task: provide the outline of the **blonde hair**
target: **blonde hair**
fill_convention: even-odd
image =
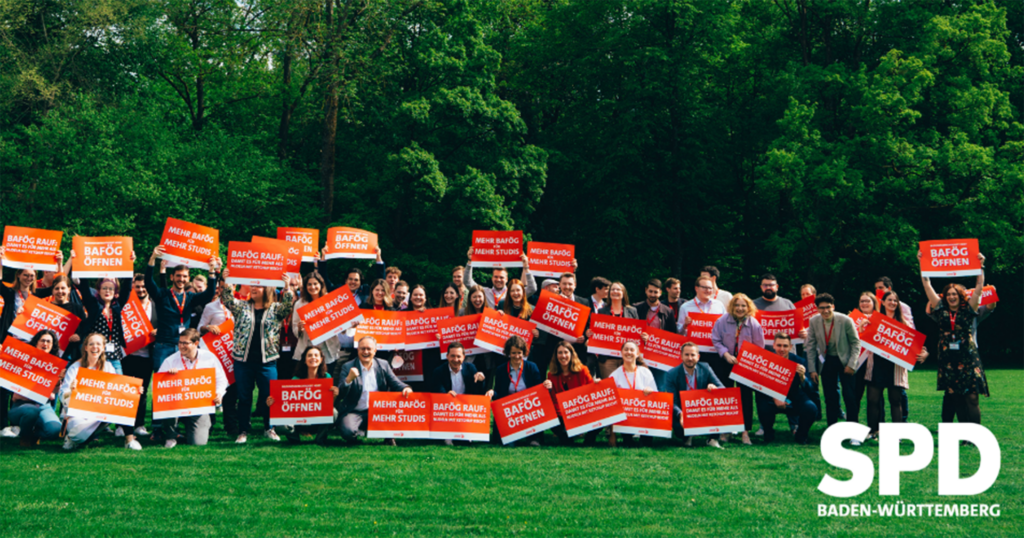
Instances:
[[[748,313],[745,319],[756,316],[757,309],[754,303],[749,297],[742,293],[737,293],[732,298],[726,308],[727,313],[735,318],[734,310],[736,305],[739,301],[743,301],[748,306]]]
[[[105,368],[106,362],[106,354],[105,350],[107,341],[103,335],[99,333],[93,332],[86,337],[83,342],[80,359],[82,366],[88,368],[87,356],[88,357],[87,347],[90,340],[95,337],[100,339],[102,348],[95,369],[102,372]]]

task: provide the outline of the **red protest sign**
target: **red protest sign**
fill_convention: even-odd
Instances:
[[[159,243],[164,246],[164,253],[160,256],[171,266],[179,264],[194,268],[209,269],[209,258],[219,255],[219,230],[172,218],[168,218]]]
[[[46,404],[54,392],[67,365],[67,362],[40,350],[12,336],[7,336],[0,351],[0,387],[41,404]]]
[[[523,254],[523,236],[522,231],[486,231],[474,230],[472,236],[473,244],[472,267],[522,267],[521,255]]]
[[[133,241],[131,237],[86,237],[74,236],[73,241],[73,251],[75,255],[72,265],[72,270],[75,276],[81,278],[131,278],[134,273],[134,266],[131,258],[133,247]]]
[[[788,391],[796,371],[797,364],[753,344],[749,342],[744,342],[737,358],[738,362],[733,367],[730,374],[730,378],[757,391],[776,399],[786,400]]]
[[[362,310],[363,319],[356,328],[353,340],[357,343],[363,338],[367,336],[373,337],[376,341],[378,350],[396,350],[404,348],[404,336],[405,316],[404,312],[378,310]]]
[[[982,296],[979,303],[979,306],[983,306],[996,303],[1000,300],[999,299],[994,286],[989,285],[982,288]],[[974,295],[974,289],[966,289],[966,296],[968,300]]]
[[[741,433],[744,429],[744,424],[740,391],[738,387],[724,389],[683,391],[679,392],[681,408],[683,415],[683,428],[685,436],[727,433]]]
[[[699,351],[707,353],[715,352],[711,337],[712,330],[714,325],[723,314],[716,314],[696,312],[686,312],[686,316],[691,321],[687,327],[685,341],[690,341],[694,343],[699,347]]]
[[[155,339],[152,335],[154,329],[142,304],[133,290],[128,301],[123,307],[121,313],[121,318],[125,341],[124,355],[131,355],[151,344]]]
[[[520,336],[525,340],[529,351],[532,342],[535,323],[505,314],[489,308],[485,307],[473,344],[477,347],[496,353],[503,353],[504,344],[512,335]]]
[[[158,420],[183,417],[214,414],[216,411],[214,403],[217,397],[216,388],[216,371],[212,368],[190,370],[186,369],[173,374],[166,372],[153,374],[153,419]]]
[[[926,339],[925,335],[879,312],[873,312],[869,318],[868,324],[858,335],[862,346],[873,353],[909,370],[913,370],[917,360],[917,355],[921,352]]]
[[[131,427],[135,425],[136,411],[141,396],[142,380],[137,378],[103,372],[80,367],[77,371],[75,387],[69,398],[66,416],[84,418]]]
[[[332,384],[331,379],[308,379],[304,380],[270,380],[270,395],[273,399],[273,403],[270,407],[270,422],[271,426],[284,425],[303,425],[330,424],[334,422],[334,414]]]
[[[277,287],[283,287],[282,279],[287,268],[288,246],[231,241],[229,242],[227,267],[230,273],[225,280],[228,284],[256,286]]]
[[[755,317],[761,325],[766,345],[773,345],[775,334],[779,332],[785,333],[789,335],[793,344],[803,344],[803,339],[798,336],[800,332],[804,327],[801,309],[793,309],[795,310],[775,311],[757,311]]]
[[[364,319],[363,312],[359,308],[351,291],[348,286],[342,286],[334,291],[320,298],[297,309],[299,317],[302,322],[306,333],[313,345],[317,345],[338,334]]]
[[[303,250],[302,245],[282,240],[257,236],[253,235],[251,242],[255,244],[275,245],[286,252],[285,271],[290,277],[301,278],[301,264],[303,260],[302,254]]]
[[[326,253],[325,259],[345,258],[352,259],[375,259],[378,242],[377,234],[361,229],[346,227],[334,227],[327,230]]]
[[[424,374],[424,364],[422,354],[422,350],[401,350],[396,352],[392,361],[393,371],[398,379],[405,382],[422,381],[425,379]]]
[[[546,290],[541,290],[538,302],[531,315],[530,321],[534,322],[538,329],[563,339],[574,341],[583,336],[591,309]]]
[[[30,340],[38,332],[43,329],[49,329],[55,331],[59,338],[59,349],[61,356],[67,348],[71,338],[81,321],[78,317],[58,306],[40,299],[33,295],[29,295],[23,304],[23,312],[16,317],[9,330],[10,333],[26,341]]]
[[[538,385],[532,388],[513,394],[499,400],[492,402],[491,406],[494,416],[496,425],[503,444],[507,444],[531,435],[542,432],[559,425],[559,420],[549,392],[543,385]]]
[[[566,273],[573,273],[572,261],[575,257],[575,246],[568,244],[545,243],[532,241],[527,244],[527,253],[530,271],[534,276],[556,278]]]
[[[681,353],[682,345],[689,341],[686,336],[673,333],[663,330],[649,327],[645,329],[649,336],[647,342],[642,345],[643,355],[645,361],[649,367],[667,371],[682,364]]]
[[[63,232],[5,225],[3,242],[4,252],[2,260],[3,266],[19,269],[28,269],[50,271],[59,271],[55,258],[56,253],[60,247]]]
[[[404,341],[406,350],[417,350],[437,348],[441,345],[438,339],[438,321],[452,319],[454,310],[451,306],[442,308],[428,309],[422,312],[411,310],[406,312]]]
[[[979,251],[979,244],[977,239],[948,239],[919,242],[919,249],[921,253],[920,264],[921,275],[931,277],[950,277],[979,275],[982,271],[981,262],[978,257]]]
[[[234,322],[230,318],[225,320],[222,324],[218,325],[219,335],[209,332],[202,335],[201,340],[204,348],[214,354],[222,366],[226,376],[229,385],[234,384],[235,380],[235,376],[233,371],[234,365],[232,354],[234,344],[233,339]]]
[[[369,399],[367,438],[430,438],[431,394],[427,393],[411,393],[407,398],[400,392],[378,392],[370,392]]]
[[[621,348],[626,341],[636,341],[639,345],[646,328],[646,323],[641,320],[594,313],[590,318],[590,328],[591,334],[587,341],[587,351],[596,355],[603,355],[615,357],[621,357]]]
[[[483,313],[474,315],[462,316],[440,321],[437,324],[440,337],[440,348],[442,359],[446,359],[448,347],[451,343],[458,342],[462,343],[467,356],[484,353],[488,350],[475,346],[475,340]]]
[[[307,262],[311,262],[318,258],[319,234],[319,230],[315,229],[300,228],[278,227],[277,232],[277,239],[286,241],[298,244],[302,246],[302,261]]]
[[[491,401],[489,397],[478,395],[464,395],[452,396],[448,394],[431,394],[430,439],[441,439],[477,441],[488,441],[490,434]]]
[[[646,396],[643,391],[618,388],[619,397],[626,415],[626,420],[613,425],[613,432],[631,435],[638,435],[667,438],[672,437],[673,401],[673,394],[655,391]]]
[[[810,318],[818,314],[818,311],[815,302],[816,297],[812,295],[794,304],[796,310],[800,311],[802,319],[802,327],[808,330]]]
[[[614,424],[626,420],[626,415],[620,399],[617,388],[613,379],[609,378],[596,383],[586,385],[556,394],[557,404],[568,436],[572,437],[589,431]]]

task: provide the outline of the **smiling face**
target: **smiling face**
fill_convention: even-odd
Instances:
[[[750,313],[747,302],[743,300],[737,300],[734,305],[733,309],[733,313],[734,317],[739,318],[744,318]]]
[[[138,280],[133,282],[132,287],[133,290],[140,301],[146,300],[148,296],[148,293],[145,286],[145,282],[142,280]]]
[[[560,366],[563,373],[570,373],[570,365],[572,358],[572,354],[567,346],[559,346],[556,353],[556,358]]]
[[[773,348],[776,354],[781,357],[788,357],[790,352],[792,348],[792,344],[790,340],[784,339],[776,338],[773,344]]]
[[[662,292],[660,287],[649,285],[645,288],[645,293],[647,300],[648,304],[653,305],[657,304]]]
[[[409,295],[409,290],[407,286],[398,285],[395,289],[394,299],[396,303],[400,303],[405,302]]]
[[[52,293],[55,303],[60,304],[67,303],[70,296],[70,288],[66,282],[60,281],[53,286]]]
[[[48,333],[44,333],[39,339],[36,344],[36,348],[46,353],[52,353],[55,343],[53,337]]]
[[[609,293],[609,297],[611,301],[616,302],[622,302],[624,295],[624,289],[622,285],[618,283],[614,283],[610,286]]]
[[[195,293],[204,293],[207,287],[207,282],[205,279],[201,279],[198,276],[192,280],[192,288]]]
[[[895,312],[900,308],[900,304],[898,299],[895,294],[890,293],[885,299],[883,303],[886,311],[887,315],[891,316],[895,315]],[[958,298],[954,290],[949,290],[952,291],[954,296]]]
[[[460,347],[450,348],[447,354],[447,359],[450,370],[454,373],[460,372],[465,358],[465,353],[464,349]]]
[[[352,272],[347,275],[346,283],[349,288],[351,292],[356,293],[361,286],[361,277],[359,273],[355,272]]]
[[[174,272],[172,276],[172,283],[177,292],[181,293],[180,292],[185,289],[186,285],[189,283],[189,270],[186,268],[184,268]]]
[[[560,292],[563,296],[568,298],[573,296],[576,288],[576,281],[574,277],[567,275],[563,275],[559,281],[559,288]]]
[[[509,288],[509,298],[512,300],[513,304],[520,304],[524,297],[524,290],[522,285],[518,282],[513,284]]]
[[[317,369],[323,362],[323,357],[320,349],[311,346],[305,354],[305,363],[308,369]]]
[[[36,274],[34,270],[27,269],[19,270],[17,280],[18,284],[21,289],[29,289],[31,285],[36,279]]]
[[[99,292],[99,297],[103,303],[110,303],[116,296],[116,286],[114,282],[110,280],[103,280],[100,285]]]
[[[458,294],[454,288],[449,287],[444,290],[444,297],[445,305],[454,305],[458,298]]]
[[[863,294],[860,298],[858,302],[858,308],[860,312],[864,314],[869,315],[874,311],[874,303],[869,295]]]
[[[91,364],[103,353],[105,345],[105,340],[100,334],[92,334],[87,339],[84,345],[87,355],[88,360],[89,358]]]
[[[499,290],[504,289],[508,279],[508,272],[504,269],[495,269],[492,273],[492,284],[494,289]]]
[[[951,309],[955,309],[959,306],[960,300],[959,295],[954,287],[950,287],[946,292],[945,296],[948,304]]]
[[[461,287],[463,283],[463,270],[459,270],[453,271],[452,276],[452,283],[457,287]]]
[[[379,284],[373,288],[372,293],[373,300],[375,305],[380,305],[384,304],[384,299],[386,295],[386,291],[384,288],[384,286]]]
[[[623,345],[621,351],[624,365],[635,366],[637,358],[639,355],[639,348],[635,342],[628,342]]]
[[[320,296],[321,291],[323,288],[320,282],[315,278],[309,278],[307,280],[305,288],[310,297],[316,298]]]
[[[474,308],[478,310],[483,309],[485,302],[484,292],[477,290],[472,293],[470,297],[470,301]]]
[[[414,308],[419,309],[424,308],[426,304],[426,293],[423,288],[417,287],[412,292],[410,298],[410,303]]]
[[[700,302],[704,303],[710,300],[714,291],[713,284],[710,279],[700,279],[697,286],[695,288],[695,292]]]
[[[778,285],[777,281],[764,279],[761,283],[762,297],[767,300],[773,300],[777,297]]]

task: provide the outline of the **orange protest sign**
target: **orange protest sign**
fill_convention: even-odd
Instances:
[[[464,347],[466,356],[484,353],[488,350],[475,346],[475,340],[483,313],[474,315],[462,316],[440,321],[437,324],[440,337],[440,348],[442,359],[446,359],[449,345],[455,342],[461,343]]]
[[[124,351],[125,355],[131,355],[144,348],[155,340],[152,334],[154,328],[134,290],[130,294],[129,301],[123,306],[121,314],[122,325],[126,344]]]
[[[488,441],[490,434],[490,398],[486,396],[474,395],[464,395],[452,396],[448,394],[431,394],[430,439],[441,439],[477,441]]]
[[[575,246],[568,244],[545,243],[532,241],[527,244],[527,252],[530,272],[535,276],[554,278],[558,278],[565,273],[573,273],[572,261],[575,257]]]
[[[168,217],[160,242],[165,249],[160,258],[167,260],[169,267],[179,264],[194,268],[209,269],[209,258],[219,255],[219,231],[216,229]]]
[[[686,331],[686,340],[691,341],[699,346],[699,352],[715,352],[711,338],[712,329],[714,325],[721,316],[721,314],[702,313],[694,312],[687,312],[686,315],[690,321]]]
[[[534,336],[532,332],[536,326],[533,322],[525,320],[485,307],[474,341],[474,346],[496,353],[503,353],[505,342],[514,335],[522,337],[526,341],[528,353]]]
[[[648,339],[642,346],[644,359],[649,367],[667,371],[678,366],[682,363],[681,354],[681,348],[689,339],[685,336],[658,329],[648,327],[646,331],[649,335]]]
[[[302,246],[302,261],[307,262],[312,262],[318,257],[319,235],[319,230],[315,229],[279,227],[277,230],[277,239],[296,243]]]
[[[331,424],[334,420],[334,416],[332,384],[330,379],[307,379],[303,380],[270,380],[270,395],[274,400],[270,408],[270,422],[271,426],[284,425],[304,425]]]
[[[77,371],[75,389],[71,392],[67,408],[67,416],[89,419],[126,426],[134,426],[137,406],[139,402],[142,388],[142,379],[98,371],[80,367]]]
[[[38,332],[43,329],[49,329],[55,331],[59,338],[59,345],[61,356],[66,349],[71,338],[81,321],[78,317],[58,306],[40,299],[33,295],[29,295],[23,304],[23,313],[16,317],[9,330],[11,334],[28,342]]]
[[[50,271],[59,271],[55,258],[56,253],[60,247],[63,232],[5,225],[3,242],[4,252],[2,262],[3,266],[19,269],[28,269]]]
[[[395,354],[392,360],[393,371],[398,379],[405,382],[416,382],[424,380],[424,373],[423,350],[398,350]]]
[[[917,356],[923,348],[926,339],[925,335],[879,312],[873,312],[868,318],[868,323],[858,335],[861,342],[862,347],[908,370],[913,370],[917,360]]]
[[[378,392],[370,392],[369,399],[367,438],[430,438],[431,393],[413,393],[406,397],[400,392]]]
[[[230,284],[237,284],[254,286],[283,287],[282,278],[286,270],[288,247],[277,244],[264,244],[230,241],[228,251],[228,265],[229,273],[226,282]]]
[[[67,365],[67,362],[34,347],[11,336],[7,336],[0,351],[0,387],[4,388],[38,403],[46,404],[57,385]]]
[[[300,269],[303,258],[302,254],[303,250],[301,245],[282,240],[257,236],[252,236],[252,244],[258,244],[275,245],[284,249],[286,253],[286,262],[285,271],[290,277],[301,278],[301,271]]]
[[[994,286],[988,285],[983,287],[982,292],[982,296],[979,303],[979,306],[985,306],[991,304],[997,303],[999,299]],[[974,289],[966,289],[966,296],[968,300],[974,295]]]
[[[673,399],[673,394],[655,391],[646,396],[643,391],[617,388],[627,419],[613,426],[613,432],[626,434],[668,438],[672,437]]]
[[[796,372],[797,363],[791,361],[772,352],[768,351],[749,342],[743,342],[735,364],[730,373],[730,379],[775,399],[786,400],[789,389]]]
[[[801,309],[792,309],[794,310],[776,311],[764,311],[758,310],[755,315],[762,328],[765,344],[769,346],[773,344],[776,333],[781,332],[789,335],[793,344],[802,344],[804,340],[799,336],[799,332],[804,328]]]
[[[88,237],[74,236],[73,241],[73,250],[75,254],[72,265],[72,271],[77,278],[131,278],[134,273],[134,267],[131,258],[133,247],[133,241],[131,237],[118,236],[104,237]]]
[[[688,436],[727,433],[741,433],[744,428],[742,405],[739,387],[710,390],[696,390],[679,392],[683,423],[684,435]]]
[[[417,350],[437,348],[441,345],[438,339],[438,321],[452,319],[454,310],[451,306],[442,308],[428,309],[423,312],[413,311],[408,311],[405,321],[405,333],[404,338],[406,350]]]
[[[919,249],[921,253],[920,264],[921,275],[929,277],[944,277],[973,276],[981,274],[982,270],[979,258],[979,243],[977,238],[972,239],[953,239],[926,241],[919,242]]]
[[[587,341],[587,351],[596,355],[603,355],[615,357],[621,357],[621,349],[626,341],[633,341],[640,343],[642,339],[642,335],[647,327],[646,323],[642,320],[599,314],[592,314],[590,322],[591,335]]]
[[[355,324],[364,321],[363,311],[359,309],[350,289],[343,285],[334,291],[320,298],[297,309],[299,317],[303,324],[303,328],[313,345],[317,345],[338,334]]]
[[[567,436],[572,437],[592,430],[622,422],[627,418],[619,396],[617,388],[613,379],[609,378],[596,383],[589,384],[556,394],[559,413],[563,420]]]
[[[202,335],[201,340],[203,347],[215,355],[222,366],[229,385],[235,384],[235,376],[233,371],[234,365],[232,354],[234,345],[233,338],[234,322],[230,318],[225,320],[222,324],[218,325],[219,334],[208,332]]]
[[[325,259],[345,258],[352,259],[375,259],[378,242],[378,235],[365,230],[347,227],[333,227],[328,230],[325,249],[327,253]]]
[[[545,290],[541,290],[538,302],[531,315],[530,321],[536,323],[538,329],[558,337],[571,341],[575,341],[583,335],[590,312],[590,308]]]
[[[802,327],[808,330],[810,318],[819,313],[815,304],[815,296],[810,296],[794,304],[795,309],[801,312],[802,320]]]
[[[214,404],[216,397],[216,371],[212,368],[190,370],[182,370],[174,374],[166,372],[153,374],[153,419],[158,420],[181,417],[214,414],[216,410]]]
[[[560,424],[550,393],[543,385],[538,385],[529,389],[515,393],[491,403],[496,426],[503,443],[507,444],[531,435],[548,430]]]
[[[377,350],[395,350],[404,348],[404,333],[405,317],[404,312],[377,310],[362,310],[363,319],[356,328],[353,339],[357,346],[359,340],[367,336],[373,337],[377,342]]]
[[[474,230],[472,236],[473,246],[472,267],[522,267],[521,255],[523,254],[523,231],[488,231]]]

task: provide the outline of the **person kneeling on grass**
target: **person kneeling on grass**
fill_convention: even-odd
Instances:
[[[625,341],[621,348],[622,365],[611,373],[611,377],[619,389],[641,390],[646,395],[658,391],[655,378],[652,372],[645,364],[638,343],[634,341]],[[610,446],[616,447],[616,436],[611,426],[607,430]],[[654,437],[646,436],[640,436],[640,442],[647,447],[653,446]],[[624,436],[624,442],[625,446],[631,446],[634,440],[629,436]]]
[[[529,350],[524,339],[517,335],[513,335],[504,343],[503,352],[508,361],[496,367],[493,374],[493,390],[495,399],[500,399],[542,384],[544,380],[539,368],[535,363],[525,360]],[[525,438],[530,446],[539,446],[542,438],[542,433],[538,433]],[[492,442],[499,442],[496,427],[492,436]],[[515,446],[514,442],[505,446]]]
[[[673,416],[675,420],[673,424],[673,429],[676,435],[684,440],[684,444],[688,447],[692,446],[692,438],[684,435],[684,420],[679,392],[685,391],[706,389],[710,391],[725,387],[708,364],[698,362],[700,358],[699,346],[692,342],[686,342],[681,348],[681,354],[682,364],[674,368],[667,373],[665,383],[666,392],[673,394],[674,403]],[[707,443],[711,447],[723,449],[717,438],[710,437]]]
[[[219,406],[228,387],[228,382],[220,361],[212,352],[199,348],[200,335],[196,329],[186,329],[178,337],[178,351],[165,359],[160,368],[159,373],[177,374],[182,371],[201,369],[213,369],[215,373],[215,397],[209,404],[213,406]],[[162,420],[164,448],[174,448],[178,443],[177,424],[181,422],[185,427],[184,439],[187,444],[199,446],[207,444],[212,423],[211,416],[207,414]]]
[[[476,395],[485,395],[489,398],[494,395],[494,390],[485,390],[485,374],[478,371],[472,364],[464,363],[465,357],[465,348],[460,342],[454,342],[449,347],[447,353],[447,364],[442,364],[433,370],[429,385],[431,392],[439,394],[447,394],[454,397],[467,394]],[[444,445],[453,446],[453,440],[445,440]]]
[[[774,338],[773,349],[778,356],[786,358],[791,361],[797,363],[796,371],[785,401],[773,398],[759,392],[755,396],[758,415],[764,429],[763,439],[766,444],[772,442],[775,437],[774,427],[776,414],[784,414],[798,417],[799,423],[795,436],[796,444],[807,444],[809,440],[808,435],[811,428],[818,415],[818,409],[805,392],[805,384],[810,383],[806,378],[806,359],[790,352],[792,348],[791,338],[786,333],[778,332]]]
[[[10,413],[10,421],[19,429],[21,438],[20,443],[22,447],[34,447],[40,439],[47,440],[59,439],[61,423],[55,412],[51,401],[55,399],[55,393],[50,395],[50,401],[41,404],[15,393],[12,398]],[[59,338],[54,331],[47,329],[42,329],[28,342],[31,346],[55,357],[59,357]]]
[[[309,346],[304,349],[301,359],[296,366],[292,379],[297,380],[331,379],[332,377],[327,371],[327,367],[321,350],[317,347]],[[285,435],[291,442],[299,442],[305,438],[310,438],[321,445],[326,439],[332,424],[319,424],[321,425],[295,426],[284,426]],[[274,405],[274,398],[269,395],[265,401],[268,408]],[[339,393],[338,386],[332,386],[331,390],[336,398]],[[339,416],[336,407],[333,411],[335,422]]]
[[[63,449],[72,450],[89,441],[104,422],[90,418],[76,417],[67,417],[67,409],[71,393],[75,390],[79,370],[83,368],[105,372],[111,374],[116,374],[114,367],[107,361],[105,352],[106,340],[103,336],[97,333],[92,333],[85,337],[81,358],[69,366],[60,389],[60,396],[63,407],[62,417],[67,419],[67,429]],[[134,438],[126,443],[125,447],[132,450],[141,450],[141,445]]]
[[[340,419],[339,429],[343,438],[350,443],[356,442],[359,437],[365,437],[370,393],[380,391],[388,392],[401,391],[406,398],[413,392],[412,388],[397,378],[388,362],[384,360],[376,358],[377,346],[376,340],[368,335],[359,340],[357,351],[358,358],[347,362],[341,366],[341,372],[348,372],[346,377],[335,380],[339,393],[338,397],[339,401],[338,408]],[[395,446],[395,439],[386,439],[385,444]]]

